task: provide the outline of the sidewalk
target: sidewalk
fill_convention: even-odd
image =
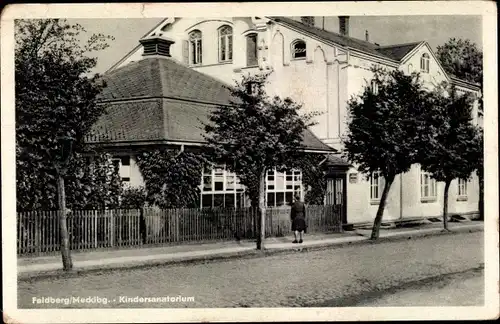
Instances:
[[[97,271],[113,269],[119,269],[180,263],[199,262],[239,257],[255,257],[279,253],[292,253],[298,251],[302,251],[326,248],[340,247],[349,244],[368,243],[371,230],[365,229],[359,229],[338,234],[316,234],[306,235],[303,244],[292,244],[293,236],[266,239],[264,243],[265,251],[256,250],[255,241],[236,241],[198,244],[189,244],[170,246],[135,248],[116,250],[104,250],[84,252],[73,252],[72,256],[74,267],[73,271],[66,273],[62,270],[61,254],[37,257],[19,257],[17,263],[18,278],[23,279],[70,274],[77,274],[85,271]],[[390,239],[404,239],[410,237],[424,236],[442,233],[442,223],[435,223],[406,228],[381,229],[378,243]],[[483,222],[472,221],[465,223],[449,223],[449,229],[454,233],[483,230]]]

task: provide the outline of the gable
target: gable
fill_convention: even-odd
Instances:
[[[105,73],[108,73],[121,67],[131,62],[139,60],[142,56],[142,47],[137,40],[136,46],[123,57],[117,61],[114,65],[109,68]],[[164,30],[164,29],[175,21],[175,19],[171,17],[170,18],[166,18],[161,21],[144,35],[140,39],[145,38]]]
[[[423,42],[407,54],[402,60],[400,67],[405,73],[419,72],[424,85],[431,85],[436,86],[444,82],[449,82],[451,81],[448,75],[441,65],[434,53],[427,42]],[[421,70],[421,59],[425,54],[428,58],[429,62],[428,66],[429,70],[428,72]]]

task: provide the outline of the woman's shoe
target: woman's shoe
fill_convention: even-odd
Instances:
[[[300,238],[299,243],[303,243],[303,240],[301,239]]]
[[[295,243],[294,244],[299,242],[296,240],[295,240],[291,243]]]

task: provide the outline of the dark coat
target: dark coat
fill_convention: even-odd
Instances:
[[[292,206],[291,209],[291,218],[292,220],[296,218],[296,217],[305,218],[306,216],[306,212],[305,205],[303,202],[299,201],[295,201]]]
[[[307,225],[305,221],[306,213],[305,203],[299,201],[295,201],[291,208],[292,230],[293,231],[303,231],[305,232],[307,228]]]

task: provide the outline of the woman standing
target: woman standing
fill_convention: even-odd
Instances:
[[[303,243],[303,234],[306,230],[306,224],[305,219],[306,215],[305,204],[300,201],[300,197],[297,193],[295,196],[295,201],[292,206],[291,210],[292,230],[294,233],[295,240],[291,243]],[[299,241],[296,240],[299,235]]]

